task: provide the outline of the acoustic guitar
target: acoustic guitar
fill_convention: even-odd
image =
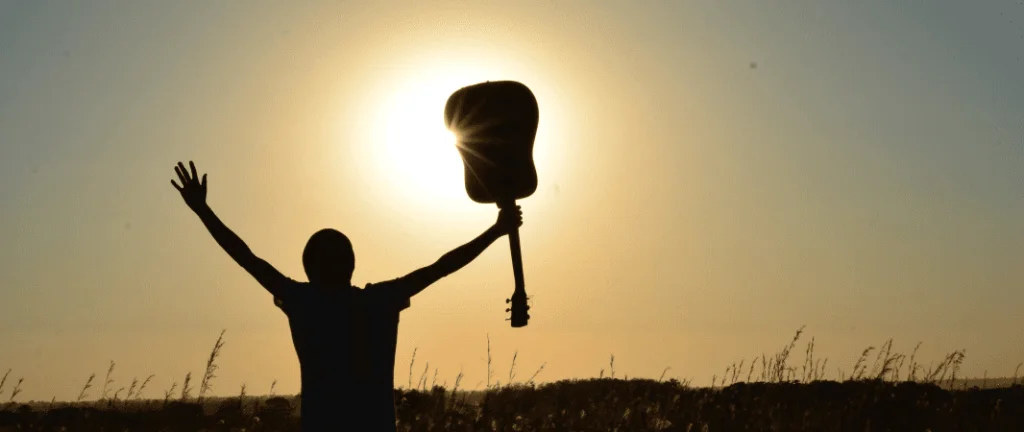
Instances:
[[[459,89],[450,96],[445,107],[445,125],[457,136],[457,146],[463,161],[466,192],[477,203],[495,203],[500,208],[514,208],[516,201],[531,196],[537,189],[537,174],[532,155],[539,119],[538,102],[528,87],[516,81],[488,81]],[[515,285],[513,295],[505,301],[512,304],[508,310],[512,327],[524,327],[529,320],[527,298],[523,274],[519,232],[516,228],[509,235]]]

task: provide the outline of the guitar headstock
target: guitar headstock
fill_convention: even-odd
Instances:
[[[517,291],[512,295],[511,299],[506,299],[506,303],[511,303],[511,307],[506,309],[506,311],[512,313],[509,319],[511,322],[511,326],[515,328],[526,326],[529,319],[529,315],[527,312],[530,308],[527,302],[528,299],[525,292]]]

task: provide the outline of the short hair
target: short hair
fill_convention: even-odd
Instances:
[[[349,238],[339,231],[332,229],[322,229],[311,236],[305,247],[303,254],[303,265],[310,282],[339,283],[350,281],[354,268],[355,260],[353,248]]]

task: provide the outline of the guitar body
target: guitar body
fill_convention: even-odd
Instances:
[[[463,161],[466,190],[469,197],[477,203],[496,203],[501,209],[514,207],[516,201],[532,195],[536,190],[538,182],[532,154],[539,120],[538,104],[532,92],[523,84],[512,81],[490,81],[465,87],[452,94],[445,105],[445,124],[457,137],[459,151]],[[525,326],[529,318],[522,264],[519,233],[517,228],[509,234],[509,238],[515,281],[515,289],[510,299],[506,300],[512,306],[506,311],[511,312],[510,322],[513,327]]]
[[[451,95],[445,107],[445,124],[458,136],[458,149],[463,159],[466,190],[472,200],[479,203],[498,203],[526,198],[534,193],[537,187],[537,175],[532,154],[539,118],[537,101],[531,91],[523,84],[512,81],[493,81],[464,87]]]

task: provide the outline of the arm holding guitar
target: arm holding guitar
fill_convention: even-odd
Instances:
[[[516,229],[522,224],[521,212],[518,206],[513,209],[501,210],[495,224],[471,241],[445,254],[432,265],[415,271],[404,278],[410,290],[408,294],[410,298],[438,280],[461,269],[474,260],[485,250],[498,239]]]

